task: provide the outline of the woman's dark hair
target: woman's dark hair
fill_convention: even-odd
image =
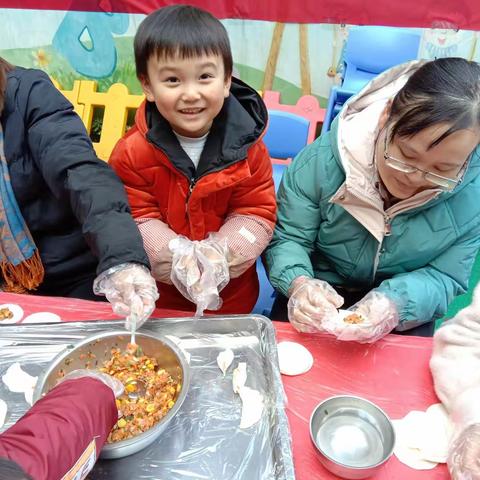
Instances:
[[[219,20],[206,11],[189,5],[172,5],[155,11],[148,15],[139,26],[134,41],[134,49],[137,77],[147,77],[147,63],[152,55],[156,55],[160,58],[168,58],[178,55],[182,58],[190,58],[203,55],[219,55],[223,60],[225,75],[225,80],[232,75],[233,62],[229,39],[225,28]]]
[[[409,137],[424,129],[436,124],[443,123],[451,125],[446,131],[432,142],[429,148],[434,146],[456,131],[473,127],[477,129],[480,125],[480,67],[478,63],[460,58],[441,58],[424,64],[411,76],[405,85],[396,95],[391,106],[390,119],[394,122],[390,132],[390,140],[397,135],[401,137]]]
[[[0,458],[0,480],[34,480],[27,474],[14,462],[4,458]]]
[[[3,110],[5,93],[7,81],[7,72],[15,68],[9,63],[0,56],[0,115]]]

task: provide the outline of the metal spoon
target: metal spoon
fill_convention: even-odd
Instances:
[[[125,385],[125,392],[130,400],[137,401],[140,397],[145,397],[146,393],[146,385],[141,380],[137,379],[129,380]],[[131,386],[136,387],[130,392],[128,387],[132,388]]]

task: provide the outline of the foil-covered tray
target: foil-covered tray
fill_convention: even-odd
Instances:
[[[171,336],[189,356],[191,379],[189,392],[181,408],[159,440],[140,452],[122,459],[98,461],[88,478],[92,480],[162,479],[177,480],[295,480],[290,437],[285,409],[285,397],[279,371],[274,331],[270,319],[257,315],[224,317],[151,319],[142,327],[142,331]],[[117,321],[93,321],[43,325],[39,324],[6,326],[0,326],[0,377],[13,362],[19,362],[24,370],[33,375],[41,375],[51,360],[64,349],[88,336],[101,332],[121,328],[122,323]],[[246,385],[263,393],[265,407],[261,420],[249,429],[240,429],[241,399],[232,390],[232,372],[239,362],[246,362],[248,373]],[[13,393],[0,381],[0,397],[7,402],[8,412],[3,431],[25,413],[28,407],[23,394]],[[234,361],[224,377],[216,362],[219,353],[228,348],[234,351]]]

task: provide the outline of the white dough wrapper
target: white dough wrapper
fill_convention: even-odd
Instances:
[[[298,343],[287,341],[279,342],[277,346],[279,361],[280,371],[282,374],[291,376],[303,374],[307,372],[312,368],[314,359],[312,355],[307,348]]]

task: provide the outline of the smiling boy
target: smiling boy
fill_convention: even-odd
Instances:
[[[109,162],[125,184],[133,215],[139,226],[161,293],[157,306],[190,311],[195,308],[171,283],[172,253],[168,247],[169,241],[180,235],[193,240],[225,245],[230,281],[221,294],[223,301],[222,313],[247,313],[252,310],[258,295],[258,281],[254,262],[270,241],[276,217],[276,206],[271,164],[267,149],[261,139],[267,125],[267,110],[257,92],[239,80],[232,78],[233,61],[227,33],[221,22],[206,11],[186,5],[175,5],[152,12],[140,25],[134,41],[136,70],[147,100],[137,110],[135,125],[117,145]]]

